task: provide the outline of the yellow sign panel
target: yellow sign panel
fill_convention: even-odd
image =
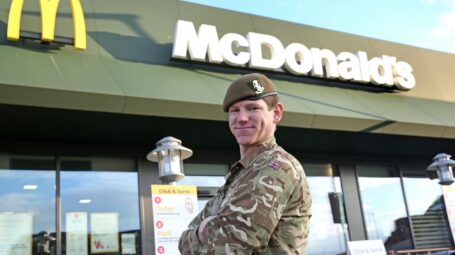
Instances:
[[[40,6],[42,31],[41,40],[47,42],[52,42],[54,39],[55,24],[59,0],[39,0]],[[79,0],[69,0],[72,12],[74,31],[74,47],[81,50],[86,49],[86,32],[84,14]],[[23,1],[25,0],[12,0],[8,21],[7,34],[7,38],[10,40],[17,41],[20,36],[20,21],[22,13]]]
[[[152,194],[157,195],[197,195],[197,191],[196,186],[186,185],[153,185],[151,186],[152,190]]]

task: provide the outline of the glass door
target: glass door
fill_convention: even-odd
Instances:
[[[0,155],[0,254],[56,254],[56,223],[55,210],[56,206],[55,191],[56,178],[55,161],[53,157],[45,157],[22,155]]]
[[[348,236],[346,217],[345,216],[344,203],[339,172],[329,164],[304,164],[304,168],[306,173],[312,199],[312,216],[310,220],[310,231],[308,245],[306,254],[310,255],[323,254],[344,254],[346,251],[346,244],[349,239]]]
[[[103,254],[141,254],[141,242],[139,212],[138,175],[135,158],[104,157],[60,157],[57,161],[55,157],[0,154],[0,254],[17,255],[56,255],[61,246],[61,254],[74,255]]]
[[[406,198],[409,210],[409,215],[412,228],[414,244],[416,249],[440,248],[452,246],[452,237],[450,227],[447,218],[447,214],[443,196],[442,188],[437,179],[430,180],[427,176],[425,168],[407,168],[402,169],[404,189],[406,194]]]
[[[87,158],[61,157],[61,203],[62,235],[62,254],[73,255],[104,254],[140,254],[140,230],[138,184],[138,177],[134,160],[126,158],[109,158],[93,157]]]
[[[363,211],[367,232],[367,236],[368,240],[383,240],[386,250],[400,250],[413,248],[410,228],[405,205],[404,197],[398,170],[396,167],[367,165],[359,165],[356,167]]]

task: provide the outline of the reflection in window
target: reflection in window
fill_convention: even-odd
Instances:
[[[312,216],[310,220],[310,231],[307,251],[305,253],[309,255],[320,254],[338,254],[346,252],[346,244],[348,239],[347,232],[347,226],[345,218],[344,204],[341,191],[341,184],[339,174],[330,164],[305,164],[304,167],[306,173],[312,199]]]
[[[412,248],[412,244],[410,232],[399,175],[397,169],[393,167],[379,166],[357,166],[357,171],[362,203],[365,222],[367,230],[367,236],[369,240],[379,239],[383,241],[387,251],[388,250],[408,249]]]
[[[441,187],[438,183],[438,179],[430,180],[426,175],[426,170],[418,168],[407,168],[403,170],[403,181],[407,200],[414,239],[416,249],[427,248],[439,248],[452,246],[451,236],[449,224],[446,218],[446,210]]]
[[[55,233],[56,229],[55,222],[55,184],[56,180],[55,163],[54,159],[50,157],[6,155],[0,155],[0,254],[55,254]]]
[[[197,187],[198,197],[198,210],[201,211],[209,200],[216,192],[218,188],[225,184],[225,180],[224,176],[228,173],[229,169],[228,164],[206,164],[184,163],[184,170],[186,175],[183,179],[179,181],[178,185],[194,185]]]
[[[74,158],[66,157],[61,160],[62,169],[61,176],[62,245],[62,254],[93,254],[97,253],[112,254],[140,254],[140,234],[138,188],[138,176],[135,167],[135,161],[131,159],[107,158]]]
[[[221,187],[225,182],[224,176],[185,176],[185,177],[177,183],[180,185],[194,185],[200,187]]]
[[[179,185],[194,185],[198,187],[210,187],[217,188],[223,185],[225,181],[224,176],[228,173],[229,169],[228,165],[212,164],[204,164],[184,163],[184,170],[186,175],[180,182],[179,180]]]

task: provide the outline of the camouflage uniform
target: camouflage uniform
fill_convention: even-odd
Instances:
[[[289,254],[304,254],[308,238],[311,200],[304,170],[296,159],[277,145],[273,137],[258,145],[241,160],[233,165],[227,176],[225,185],[218,190],[218,194],[207,203],[204,209],[189,225],[189,229],[182,233],[179,243],[179,249],[183,255],[208,254],[268,254],[272,255]],[[203,230],[206,240],[198,240],[197,230],[202,220],[212,215],[217,216],[209,221]]]

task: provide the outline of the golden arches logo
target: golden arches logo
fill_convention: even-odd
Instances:
[[[41,25],[42,29],[41,34],[41,40],[47,42],[52,42],[54,39],[55,24],[59,0],[39,0],[41,16]],[[86,32],[84,14],[79,0],[69,0],[72,12],[74,33],[74,47],[81,50],[86,49]],[[11,7],[9,14],[7,32],[7,37],[9,40],[16,41],[20,39],[20,22],[22,13],[23,1],[25,0],[12,0]]]

